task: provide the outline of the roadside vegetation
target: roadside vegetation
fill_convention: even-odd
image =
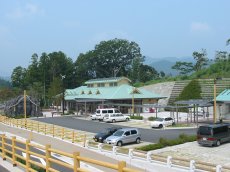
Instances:
[[[196,136],[194,135],[189,136],[189,135],[184,134],[180,134],[178,138],[174,139],[170,139],[160,138],[158,142],[159,143],[153,144],[151,144],[143,146],[136,148],[137,150],[148,151],[164,148],[170,146],[172,146],[182,144],[187,142],[191,142],[196,141]]]

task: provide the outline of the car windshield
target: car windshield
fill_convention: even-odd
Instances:
[[[117,136],[123,136],[121,135],[125,132],[123,131],[117,131],[112,135]]]
[[[200,135],[211,135],[211,133],[212,129],[209,127],[204,126],[200,126],[199,130],[198,131]]]
[[[161,118],[158,118],[154,121],[163,121],[165,119]]]
[[[110,130],[109,129],[105,129],[103,130],[99,133],[109,134],[110,132]]]

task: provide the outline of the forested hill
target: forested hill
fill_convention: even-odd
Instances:
[[[0,88],[6,87],[10,87],[10,85],[11,85],[9,81],[3,80],[5,79],[0,78]]]

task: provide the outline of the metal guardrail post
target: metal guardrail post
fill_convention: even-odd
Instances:
[[[5,136],[6,138],[5,134],[2,134],[2,159],[5,160],[6,160],[6,158],[5,153],[6,155],[5,148]]]
[[[49,158],[51,157],[51,153],[49,149],[51,148],[51,145],[46,145],[46,172],[49,172],[50,164]]]
[[[117,146],[113,146],[112,151],[115,156],[117,153]]]
[[[16,151],[15,147],[16,143],[15,145],[16,141],[16,137],[14,135],[12,138],[12,158],[13,166],[17,166],[16,161],[16,155],[15,157]]]
[[[130,159],[134,158],[133,157],[133,149],[129,149],[129,153],[128,154]]]
[[[146,157],[147,161],[151,162],[152,161],[151,154],[152,156],[152,152],[150,151],[148,151]]]
[[[221,165],[217,165],[216,168],[216,172],[221,172],[222,170],[222,166]]]
[[[30,145],[29,147],[30,140],[26,140],[26,172],[29,172],[30,170],[30,155],[29,150],[30,152]]]
[[[98,145],[98,149],[101,153],[102,151],[102,145],[104,144],[100,143]]]
[[[85,147],[88,148],[89,148],[89,140],[86,140],[86,142]]]
[[[168,167],[172,167],[172,156],[168,156],[167,159],[167,165]]]
[[[74,172],[75,172],[79,171],[76,169],[80,168],[80,161],[78,160],[78,156],[80,156],[80,153],[78,152],[74,152],[73,155],[74,168]]]
[[[123,170],[126,166],[126,162],[124,161],[119,161],[118,164],[118,172],[123,172]]]
[[[195,162],[196,161],[192,160],[190,162],[190,172],[194,172],[195,170]]]

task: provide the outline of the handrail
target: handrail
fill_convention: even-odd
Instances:
[[[117,170],[119,172],[138,172],[137,170],[129,168],[126,167],[126,163],[123,161],[118,161],[118,164],[110,163],[89,158],[80,156],[80,152],[75,152],[72,154],[55,149],[51,148],[50,144],[45,146],[46,147],[39,146],[33,143],[30,143],[30,140],[23,141],[16,139],[16,137],[15,136],[11,138],[6,136],[5,134],[1,134],[0,137],[1,146],[0,144],[0,150],[2,150],[1,155],[3,159],[7,159],[15,165],[19,165],[27,171],[31,171],[36,172],[36,170],[30,165],[34,165],[43,169],[54,172],[59,172],[57,171],[59,170],[54,168],[53,163],[63,167],[66,168],[71,169],[75,172],[77,171],[81,172],[89,172],[88,170],[80,168],[80,162],[82,161],[103,167],[104,167]],[[73,164],[70,164],[62,161],[51,156],[54,152],[62,156],[70,158],[73,160]],[[35,156],[41,158],[42,158],[46,161],[46,165],[44,165],[39,162],[37,162],[31,158],[31,156]],[[36,148],[42,148],[42,150],[45,150],[45,155],[43,155],[35,151]],[[26,154],[26,157],[20,155],[21,152]],[[23,145],[20,147],[15,144],[19,143]],[[25,163],[25,164],[18,160],[20,159],[26,162]],[[4,142],[9,139],[9,143]],[[19,150],[20,151],[15,151],[15,150]],[[52,162],[52,167],[51,165]]]

